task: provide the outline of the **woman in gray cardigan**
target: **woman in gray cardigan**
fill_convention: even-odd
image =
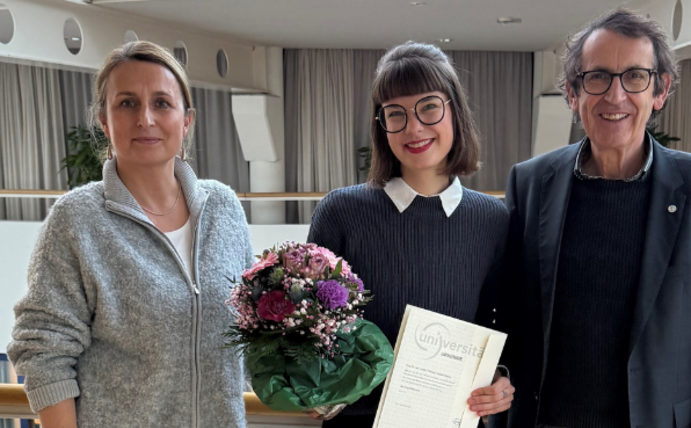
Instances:
[[[30,263],[28,293],[15,307],[16,323],[8,353],[18,372],[25,376],[25,386],[30,402],[45,427],[122,427],[145,426],[188,427],[245,427],[242,362],[230,351],[221,349],[224,331],[233,320],[224,302],[228,295],[227,277],[239,276],[253,259],[245,215],[233,191],[216,181],[198,180],[185,160],[193,132],[194,114],[186,73],[169,52],[149,42],[133,42],[111,52],[97,78],[92,114],[110,140],[102,180],[71,191],[55,204],[45,223]]]

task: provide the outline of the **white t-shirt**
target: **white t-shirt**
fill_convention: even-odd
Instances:
[[[192,231],[189,217],[187,222],[179,229],[166,233],[165,234],[172,243],[175,249],[182,260],[186,270],[191,276],[191,259],[192,255],[191,251],[192,247]]]

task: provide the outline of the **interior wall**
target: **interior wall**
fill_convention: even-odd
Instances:
[[[674,10],[678,0],[638,0],[630,3],[629,7],[639,13],[648,15],[659,23],[664,29],[669,36],[669,44],[677,51],[691,45],[691,0],[681,0],[683,15],[679,34],[678,38],[674,39],[673,32]]]
[[[172,50],[177,40],[183,41],[187,48],[188,64],[187,69],[190,80],[196,83],[244,91],[267,92],[268,70],[262,57],[263,47],[255,44],[176,25],[165,24],[127,15],[107,9],[101,6],[58,0],[0,0],[14,16],[14,36],[8,44],[0,44],[0,60],[11,61],[31,61],[92,70],[99,68],[108,52],[124,43],[127,30],[133,30],[140,40],[149,40]],[[74,18],[80,25],[83,41],[81,51],[75,56],[67,50],[63,37],[63,27],[68,18]],[[228,71],[224,78],[217,72],[216,57],[220,48],[226,53],[228,60]]]

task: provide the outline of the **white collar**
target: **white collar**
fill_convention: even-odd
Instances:
[[[406,210],[418,195],[424,197],[413,189],[400,177],[395,177],[386,183],[384,190],[396,206],[400,213]],[[431,196],[439,196],[441,200],[442,206],[447,216],[450,217],[461,202],[463,194],[463,189],[457,176],[452,183],[443,191],[440,194]]]

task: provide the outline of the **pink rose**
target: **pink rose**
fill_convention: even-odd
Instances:
[[[304,268],[304,263],[306,254],[305,250],[298,247],[295,247],[283,253],[283,266],[287,269],[291,270],[291,272],[297,273]]]
[[[326,257],[329,262],[329,267],[333,270],[335,269],[339,261],[342,260],[342,266],[341,276],[351,275],[351,269],[348,263],[335,255],[334,253],[327,249],[322,247],[317,247],[314,251],[319,253]]]
[[[308,265],[304,270],[303,268],[303,273],[306,278],[317,279],[323,274],[325,269],[330,266],[328,258],[321,253],[317,252],[313,250],[309,253],[310,257]]]
[[[262,319],[271,320],[276,322],[280,322],[284,319],[286,315],[291,313],[295,310],[295,306],[291,301],[286,299],[285,291],[273,291],[263,295],[259,301],[257,309],[257,313]]]
[[[257,273],[268,267],[275,265],[278,261],[278,256],[274,253],[268,253],[265,258],[261,259],[252,266],[252,268],[245,270],[242,275],[245,279],[251,280],[255,277]]]

